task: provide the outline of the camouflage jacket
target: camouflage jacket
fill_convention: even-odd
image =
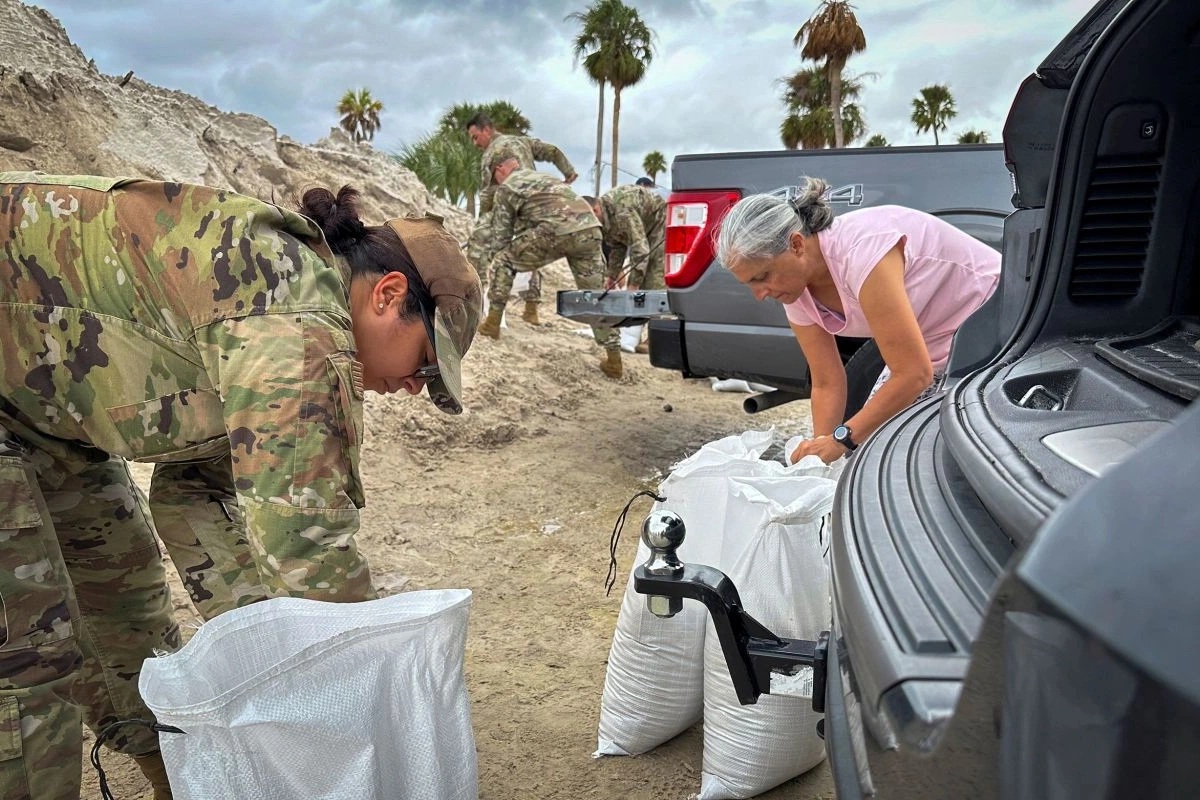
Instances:
[[[661,242],[664,235],[665,217],[665,202],[660,195],[648,188],[630,184],[615,187],[601,196],[600,201],[603,212],[602,224],[605,243],[609,246],[608,275],[615,278],[621,271],[628,252],[630,271],[647,270],[651,253]]]
[[[527,169],[518,169],[510,173],[504,183],[496,187],[495,202],[483,263],[487,264],[516,237],[533,233],[548,239],[600,226],[588,203],[581,198],[564,182],[552,175]]]
[[[497,134],[492,140],[483,153],[481,162],[480,199],[479,209],[481,214],[489,212],[493,209],[496,186],[494,182],[492,169],[488,167],[496,156],[505,155],[516,158],[522,169],[535,170],[535,161],[553,163],[565,177],[576,174],[575,169],[560,149],[553,145],[532,137],[506,134]]]
[[[366,573],[347,540],[358,528],[358,509],[363,503],[357,458],[362,426],[362,379],[350,330],[348,302],[349,275],[329,251],[318,227],[305,217],[236,193],[192,185],[87,177],[58,177],[32,173],[0,173],[0,358],[0,425],[70,464],[118,456],[136,460],[180,462],[232,455],[234,485],[250,533],[263,542],[267,556],[287,584],[288,566],[308,555],[345,562],[330,574]],[[302,591],[305,586],[288,585],[282,591]]]

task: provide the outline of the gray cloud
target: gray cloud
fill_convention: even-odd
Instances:
[[[571,59],[571,40],[578,28],[563,17],[585,6],[584,0],[553,0],[537,3],[497,0],[328,0],[310,3],[264,0],[249,4],[215,0],[203,6],[147,0],[97,3],[93,0],[43,0],[39,3],[62,21],[73,41],[107,73],[121,74],[130,69],[149,82],[187,92],[223,109],[263,116],[284,134],[311,143],[336,125],[335,103],[348,88],[368,87],[386,105],[376,146],[390,152],[430,131],[443,109],[455,103],[509,99],[532,120],[534,134],[560,145],[585,176],[594,156],[597,90]],[[636,0],[635,5],[657,34],[655,58],[643,82],[622,94],[621,165],[636,175],[644,153],[656,148],[670,157],[682,153],[777,148],[782,109],[778,79],[803,66],[790,39],[818,3],[812,0],[801,8],[787,0]],[[910,123],[911,101],[921,87],[936,82],[950,84],[959,112],[947,136],[972,128],[983,129],[997,142],[1012,95],[1021,81],[1091,5],[1090,0],[875,0],[855,5],[869,48],[849,62],[847,70],[866,77],[861,103],[871,132],[881,132],[895,144],[933,143],[931,135],[918,136]],[[606,98],[605,162],[610,158],[612,96]]]

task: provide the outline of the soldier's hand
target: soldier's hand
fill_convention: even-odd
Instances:
[[[577,173],[572,172],[568,175],[564,176],[564,183],[570,184],[574,182],[578,177]]]
[[[616,278],[612,277],[606,277],[604,286],[608,291],[617,287],[617,282]]]

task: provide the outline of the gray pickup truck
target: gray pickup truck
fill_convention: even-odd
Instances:
[[[898,147],[680,155],[672,163],[672,190],[667,207],[665,291],[595,293],[580,291],[559,292],[558,313],[578,321],[625,325],[649,323],[650,360],[653,366],[678,371],[688,377],[738,378],[777,389],[745,400],[749,413],[810,395],[808,368],[779,302],[758,300],[715,260],[712,236],[723,214],[743,196],[763,192],[789,193],[804,175],[826,179],[831,186],[830,201],[837,212],[894,203],[934,213],[999,250],[1005,218],[1012,210],[1012,184],[1001,145],[960,145],[935,147]],[[843,339],[838,341],[848,370],[848,416],[863,404],[883,365],[876,346],[865,339]]]

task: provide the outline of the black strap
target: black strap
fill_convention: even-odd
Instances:
[[[616,520],[610,539],[610,563],[605,582],[605,594],[609,596],[617,578],[617,552],[620,535],[626,520],[630,507],[635,500],[642,496],[650,497],[659,502],[665,502],[666,498],[648,490],[641,490],[636,493],[626,504]]]
[[[97,772],[102,800],[116,800],[108,786],[106,776],[100,760],[100,749],[105,742],[114,737],[117,730],[125,725],[136,725],[146,727],[157,733],[186,733],[182,730],[173,726],[159,724],[155,720],[133,719],[116,721],[102,729],[98,735],[90,753],[90,762]]]

